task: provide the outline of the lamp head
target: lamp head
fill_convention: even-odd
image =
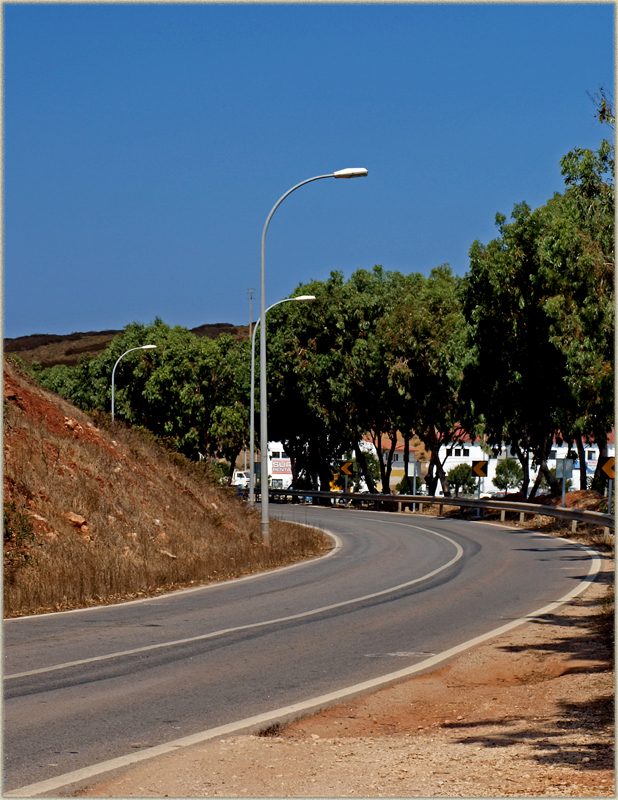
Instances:
[[[312,301],[316,300],[316,297],[311,295],[303,295],[292,298],[296,301]]]
[[[345,178],[347,179],[357,177],[364,177],[368,175],[368,170],[364,168],[345,168],[347,169],[340,170],[333,173],[333,177],[338,178]]]
[[[157,346],[153,344],[149,344],[144,346],[143,346],[139,349],[156,349],[157,347]]]

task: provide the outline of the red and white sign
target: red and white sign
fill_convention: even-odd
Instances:
[[[272,468],[271,475],[290,475],[290,477],[292,473],[291,466],[291,459],[272,459]]]

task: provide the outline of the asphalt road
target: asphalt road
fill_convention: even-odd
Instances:
[[[342,688],[414,664],[559,599],[587,576],[591,557],[578,546],[530,532],[459,520],[300,506],[274,506],[272,515],[316,525],[336,534],[342,545],[333,556],[246,579],[143,601],[80,611],[10,620],[4,622],[4,792]]]

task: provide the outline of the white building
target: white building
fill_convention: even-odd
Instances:
[[[500,491],[493,482],[498,464],[508,457],[512,457],[519,463],[516,457],[510,451],[510,447],[503,445],[498,457],[488,456],[486,451],[482,448],[480,442],[467,441],[461,444],[447,447],[441,447],[439,457],[444,466],[445,474],[463,462],[471,465],[473,461],[488,461],[486,478],[481,478],[481,494],[487,494]],[[585,445],[587,475],[592,477],[596,469],[599,455],[598,445],[593,443]],[[565,443],[559,446],[555,445],[550,452],[547,465],[550,470],[555,469],[558,461],[567,457],[569,446]],[[578,490],[580,486],[580,478],[579,461],[574,459],[571,481],[571,490]],[[531,455],[529,459],[530,477],[530,487],[538,475],[538,469],[532,466],[533,459]],[[608,444],[608,456],[615,456],[615,446],[613,442]],[[437,485],[436,494],[442,495],[441,486]],[[518,491],[512,488],[511,492]]]
[[[469,439],[460,443],[440,447],[439,457],[444,469],[445,474],[462,463],[471,464],[476,461],[487,461],[487,478],[481,478],[481,494],[488,494],[502,491],[495,486],[493,482],[498,464],[508,457],[512,457],[519,463],[518,459],[512,454],[509,446],[503,445],[498,456],[488,455],[480,440],[475,442]],[[405,476],[404,450],[403,442],[398,442],[393,457],[390,484],[392,490]],[[590,478],[594,475],[599,457],[599,447],[594,443],[585,444],[587,474]],[[555,469],[558,460],[567,458],[568,444],[553,447],[546,464],[550,470]],[[580,486],[579,462],[575,457],[571,480],[571,490],[578,490]],[[408,473],[411,479],[415,470],[416,453],[414,448],[410,447],[408,459]],[[371,441],[365,440],[361,443],[362,449],[377,456],[376,448]],[[382,439],[382,453],[385,463],[391,446],[390,440]],[[533,467],[531,455],[529,461],[531,487],[538,474],[538,468]],[[423,462],[421,468],[422,478],[417,478],[417,489],[424,485],[422,482],[427,472],[427,463]],[[615,456],[614,437],[611,433],[608,443],[608,456]],[[437,496],[443,496],[441,485],[439,481],[436,490]],[[511,492],[518,491],[512,488]]]
[[[291,460],[284,450],[281,442],[269,442],[268,449],[268,475],[270,479],[270,486],[275,489],[288,489],[292,482],[292,473]]]
[[[439,455],[445,474],[462,463],[471,464],[476,461],[488,461],[486,478],[481,478],[481,494],[485,495],[501,491],[493,483],[498,464],[508,457],[516,458],[510,451],[510,447],[503,445],[498,456],[489,456],[478,441],[467,440],[458,444],[440,447]],[[271,488],[287,489],[292,484],[292,474],[291,461],[280,442],[269,442],[268,451],[268,473]],[[397,442],[393,456],[390,483],[391,490],[405,477],[404,446],[403,442]],[[408,457],[408,472],[411,482],[417,469],[416,487],[418,492],[424,485],[424,478],[427,472],[427,462],[418,462],[416,448],[410,447]],[[592,477],[596,469],[600,450],[595,443],[585,445],[587,472],[588,476]],[[558,460],[566,458],[568,451],[567,443],[553,448],[547,462],[549,470],[555,469]],[[579,460],[574,460],[571,482],[571,489],[576,490],[580,488]],[[374,443],[364,438],[360,443],[361,450],[377,455],[377,451]],[[386,461],[391,445],[390,440],[382,439],[382,455]],[[532,466],[532,457],[530,457],[530,487],[535,480],[538,470]],[[608,456],[615,456],[615,446],[612,433],[608,447]],[[436,490],[437,497],[443,495],[439,481]],[[258,461],[256,473],[261,468]],[[378,492],[382,484],[378,481]]]

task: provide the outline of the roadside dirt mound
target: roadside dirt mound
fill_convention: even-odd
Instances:
[[[323,533],[273,520],[270,549],[262,545],[259,516],[230,491],[215,484],[208,463],[194,464],[178,454],[167,451],[152,436],[102,418],[100,426],[73,405],[38,385],[9,358],[4,364],[4,615],[11,616],[117,601],[171,589],[230,578],[319,555],[331,547]]]
[[[576,490],[565,494],[565,503],[566,507],[581,510],[585,510],[598,511],[605,498],[597,492],[590,490]]]

